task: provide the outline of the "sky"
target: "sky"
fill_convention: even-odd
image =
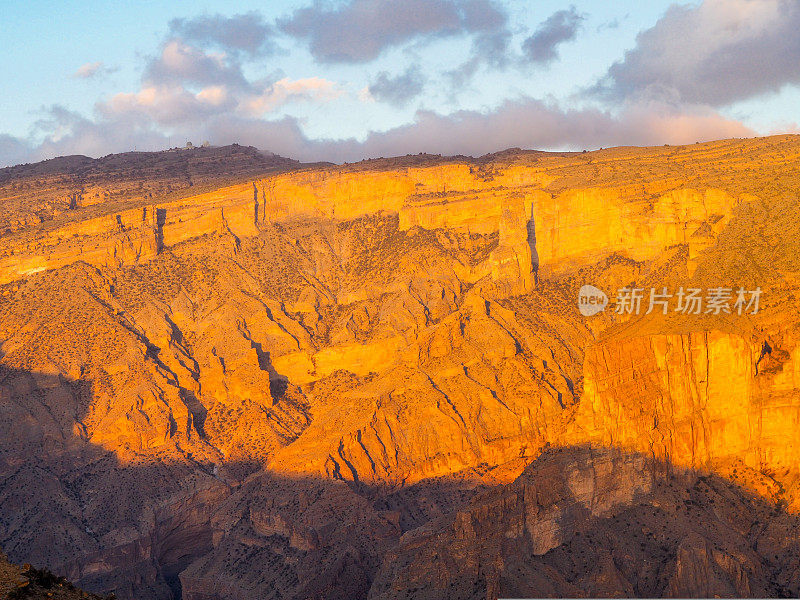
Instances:
[[[574,0],[282,0],[104,1],[0,0],[4,16],[0,39],[0,167],[76,153],[94,157],[132,150],[160,150],[190,142],[220,145],[236,142],[304,161],[350,162],[366,158],[420,153],[480,155],[512,147],[551,150],[580,150],[622,145],[662,145],[800,131],[800,2],[793,0],[708,0],[686,3],[652,0]]]

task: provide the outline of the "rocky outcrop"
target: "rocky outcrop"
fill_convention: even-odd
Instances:
[[[38,569],[28,564],[21,567],[8,562],[5,554],[0,553],[0,596],[3,600],[12,599],[18,600],[25,599],[52,598],[56,600],[104,600],[101,596],[90,594],[79,589],[62,577],[57,576],[45,569]]]
[[[585,448],[572,448],[546,452],[512,484],[481,494],[466,507],[405,535],[397,546],[388,553],[370,591],[369,599],[419,598],[576,597],[772,597],[797,594],[795,544],[777,531],[797,529],[797,517],[778,511],[719,477],[698,476],[690,471],[664,473],[664,465],[640,455]]]
[[[766,497],[780,498],[791,488],[788,500],[796,507],[794,475],[797,453],[792,440],[800,404],[796,387],[787,387],[786,380],[792,378],[797,366],[789,354],[785,362],[776,364],[766,352],[767,342],[749,341],[739,335],[714,330],[688,333],[652,335],[644,337],[611,337],[587,349],[584,365],[584,395],[574,419],[574,432],[566,438],[623,448],[646,454],[669,464],[723,474]],[[776,484],[775,474],[785,483]]]
[[[4,203],[4,211],[0,218],[0,238],[28,228],[42,229],[51,224],[94,216],[100,211],[107,212],[128,208],[132,205],[152,203],[154,199],[190,193],[211,186],[215,189],[227,182],[238,182],[243,179],[298,168],[301,163],[274,155],[263,154],[254,148],[234,145],[223,147],[200,147],[189,150],[175,148],[165,152],[131,152],[92,159],[85,156],[66,156],[31,164],[26,164],[0,169],[0,195]]]

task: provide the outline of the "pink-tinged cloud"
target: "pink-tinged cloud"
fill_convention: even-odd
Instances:
[[[107,66],[101,61],[97,61],[95,62],[85,63],[74,72],[72,76],[79,79],[91,79],[101,77],[112,73],[116,70]]]
[[[225,114],[246,117],[262,117],[289,102],[329,102],[346,93],[336,83],[319,77],[313,77],[293,80],[288,78],[249,80],[243,74],[239,55],[208,51],[190,44],[179,38],[169,38],[161,45],[159,54],[150,58],[143,72],[141,88],[135,92],[118,93],[96,104],[96,112],[100,121],[114,121],[166,128],[165,136],[177,128],[197,130],[211,119]],[[208,23],[182,22],[176,29],[182,31],[191,29],[196,38],[211,34],[204,28]],[[238,20],[235,27],[244,26]]]
[[[340,97],[345,93],[336,83],[326,79],[317,77],[294,80],[283,78],[268,86],[259,94],[244,98],[240,105],[240,109],[246,114],[253,116],[262,116],[291,101],[305,101],[328,102]]]
[[[219,85],[205,86],[196,92],[176,84],[146,84],[137,92],[116,94],[106,101],[97,104],[97,112],[108,121],[138,119],[155,125],[167,127],[200,127],[210,118],[227,114],[248,117],[262,117],[290,102],[328,102],[340,97],[345,93],[336,83],[319,77],[294,80],[283,78],[273,83],[263,83],[255,84],[246,90]]]
[[[228,100],[226,91],[218,86],[205,88],[196,94],[182,87],[173,85],[149,85],[134,93],[120,93],[113,96],[107,101],[98,103],[97,110],[104,120],[111,122],[117,121],[124,122],[138,121],[152,125],[172,127],[184,124],[188,126],[232,108],[232,103]]]

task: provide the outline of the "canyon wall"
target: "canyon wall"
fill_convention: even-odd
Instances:
[[[792,593],[799,475],[794,434],[798,419],[799,156],[799,138],[785,136],[678,147],[610,149],[591,153],[509,152],[476,160],[415,157],[340,166],[300,167],[281,173],[248,172],[213,188],[84,202],[37,223],[20,213],[0,243],[0,542],[13,560],[55,568],[89,589],[140,599],[242,597],[396,597],[406,591],[444,598],[451,584],[470,598],[533,593],[524,580],[562,594]],[[763,289],[758,313],[644,314],[618,314],[615,291],[623,287]],[[604,312],[584,318],[576,299],[584,283],[598,287],[612,299]],[[578,575],[560,558],[578,551],[589,554]],[[692,536],[677,540],[672,531],[691,525]],[[590,550],[612,538],[609,553]],[[630,545],[640,549],[626,562],[621,558]],[[743,531],[726,542],[731,522]],[[706,588],[697,572],[713,573]],[[769,582],[752,574],[769,569]],[[444,561],[431,570],[434,553]]]
[[[165,248],[205,235],[230,234],[237,238],[256,235],[261,225],[299,218],[323,218],[343,221],[382,211],[398,213],[401,231],[415,227],[499,235],[498,247],[485,264],[471,265],[466,276],[472,283],[487,275],[503,289],[500,295],[529,292],[537,269],[559,272],[590,263],[617,252],[638,261],[651,260],[670,246],[687,245],[692,262],[700,250],[710,245],[726,225],[737,201],[753,201],[753,196],[736,197],[722,190],[679,188],[660,195],[631,185],[572,190],[556,194],[543,189],[553,178],[535,167],[507,166],[490,172],[458,164],[384,172],[329,170],[290,173],[163,203],[155,203],[61,225],[56,222],[43,230],[0,239],[0,284],[43,270],[57,268],[79,260],[98,266],[123,266],[149,260]]]

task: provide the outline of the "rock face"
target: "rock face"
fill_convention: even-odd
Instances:
[[[80,590],[63,578],[55,575],[46,570],[38,569],[29,565],[20,566],[10,563],[5,555],[0,552],[0,596],[3,600],[40,599],[51,598],[55,600],[103,600],[103,597]]]
[[[91,159],[85,156],[67,156],[41,162],[0,169],[0,196],[4,198],[4,211],[0,219],[0,235],[6,235],[53,221],[68,219],[76,210],[78,215],[84,215],[98,209],[107,213],[109,207],[120,204],[146,202],[152,198],[178,194],[191,188],[218,187],[225,181],[240,181],[242,177],[255,176],[299,167],[299,162],[274,155],[264,155],[253,148],[235,145],[213,148],[207,147],[151,153],[132,152]]]
[[[135,177],[128,158],[70,159],[3,170],[0,176],[9,226],[0,239],[0,544],[14,561],[42,565],[90,590],[131,598],[443,598],[562,595],[795,595],[799,449],[795,439],[800,413],[797,299],[800,268],[799,137],[782,136],[675,147],[614,149],[582,154],[510,151],[481,158],[408,157],[343,166],[303,165],[241,149],[198,149],[133,157],[150,166]],[[762,289],[759,311],[687,314],[647,310],[649,288]],[[605,291],[612,303],[589,319],[578,312],[577,292],[586,283]],[[620,311],[615,291],[626,286],[646,291],[640,315]],[[80,178],[123,191],[90,202],[69,187]],[[31,221],[40,200],[64,194],[66,205]],[[192,185],[171,184],[178,165],[189,170]]]
[[[774,507],[749,495],[723,478],[669,470],[645,456],[583,447],[546,452],[513,483],[477,496],[468,506],[406,534],[386,556],[368,598],[482,599],[488,597],[775,597],[798,595],[796,543],[798,517],[775,512]]]

